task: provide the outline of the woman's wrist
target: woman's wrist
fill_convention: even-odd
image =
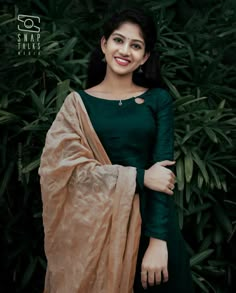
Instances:
[[[166,241],[164,240],[151,237],[149,239],[149,245],[152,245],[150,246],[155,245],[161,245],[166,244]]]
[[[144,170],[144,186],[148,187],[148,170]]]

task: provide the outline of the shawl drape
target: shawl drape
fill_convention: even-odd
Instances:
[[[131,293],[134,279],[139,241],[141,221],[139,209],[139,195],[135,193],[136,183],[136,168],[131,166],[112,165],[112,164],[94,129],[82,100],[78,93],[72,92],[66,98],[47,134],[44,148],[42,153],[39,170],[43,209],[44,241],[45,252],[47,260],[47,268],[44,293]]]

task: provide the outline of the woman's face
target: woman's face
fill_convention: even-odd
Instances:
[[[112,71],[120,75],[125,75],[130,74],[141,65],[145,63],[149,56],[149,54],[145,52],[145,44],[140,27],[136,24],[126,22],[122,24],[115,30],[113,32],[107,40],[102,36],[101,43],[101,47],[106,59],[107,65],[107,69]]]

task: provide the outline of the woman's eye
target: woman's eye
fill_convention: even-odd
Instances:
[[[134,49],[141,49],[141,46],[138,44],[133,44]]]
[[[122,39],[120,38],[114,38],[114,41],[118,43],[121,43],[122,41]]]

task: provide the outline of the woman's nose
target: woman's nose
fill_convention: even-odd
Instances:
[[[119,50],[119,52],[123,55],[129,55],[130,51],[130,48],[128,43],[123,43]]]

